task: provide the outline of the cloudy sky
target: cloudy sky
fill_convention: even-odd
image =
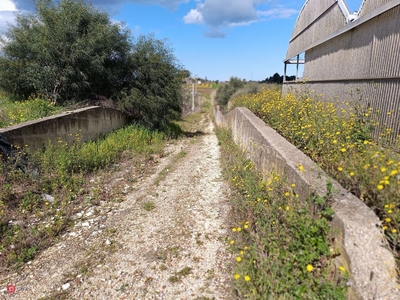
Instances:
[[[126,26],[131,30],[133,37],[142,34],[154,33],[157,38],[162,39],[167,38],[175,50],[175,54],[182,65],[194,75],[214,80],[227,80],[232,76],[250,80],[262,80],[276,73],[283,74],[283,61],[296,18],[306,0],[91,0],[93,4],[101,7],[108,12],[113,20],[125,22]],[[0,0],[0,32],[4,32],[9,24],[12,24],[16,13],[32,12],[34,9],[33,0]],[[351,12],[359,9],[362,0],[345,0]],[[289,73],[294,74],[295,70],[289,69]]]

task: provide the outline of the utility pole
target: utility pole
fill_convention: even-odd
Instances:
[[[192,80],[192,111],[196,110],[195,109],[195,104],[194,102],[195,96],[197,93],[197,75],[195,75],[194,79],[194,83]]]
[[[194,87],[194,83],[192,80],[192,111],[194,111],[194,98],[195,94]]]

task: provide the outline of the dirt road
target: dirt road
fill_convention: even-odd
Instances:
[[[131,176],[133,167],[126,164],[119,173],[105,176],[111,176],[113,181],[128,182],[124,201],[120,203],[112,203],[103,202],[98,207],[89,207],[75,216],[75,225],[56,244],[41,254],[33,261],[27,264],[22,271],[1,279],[1,299],[190,299],[234,299],[231,294],[229,264],[231,257],[226,251],[225,239],[228,233],[225,223],[229,210],[227,191],[221,176],[218,142],[210,119],[204,119],[203,134],[181,140],[168,146],[165,151],[168,155],[159,159],[152,174],[132,184]],[[17,289],[13,295],[6,292],[7,283],[12,283]],[[99,182],[99,178],[93,178],[93,185]]]

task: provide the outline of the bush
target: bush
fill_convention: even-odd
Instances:
[[[130,71],[131,76],[126,79],[127,86],[123,91],[119,99],[120,106],[139,122],[151,128],[162,128],[168,125],[169,121],[180,118],[182,111],[183,103],[182,82],[182,69],[178,63],[173,53],[172,49],[168,46],[167,41],[156,40],[152,34],[148,36],[140,36],[137,40],[129,57]]]
[[[227,105],[233,94],[245,85],[245,82],[236,77],[231,77],[228,83],[221,84],[218,88],[216,94],[216,100],[218,104],[219,105],[223,108]]]
[[[61,0],[57,6],[52,0],[37,0],[35,14],[21,14],[16,17],[16,25],[10,27],[5,37],[1,40],[3,48],[3,55],[0,59],[0,86],[7,92],[19,99],[25,99],[34,94],[40,94],[44,95],[55,103],[62,104],[69,101],[84,99],[92,94],[98,94],[109,96],[118,88],[119,78],[124,75],[121,71],[131,48],[128,31],[122,29],[119,24],[113,24],[106,13],[99,10],[81,0]]]
[[[182,69],[174,55],[172,49],[165,40],[156,40],[153,35],[138,37],[135,42],[130,40],[129,31],[119,24],[113,23],[107,14],[81,0],[62,0],[58,2],[51,0],[37,0],[35,14],[22,14],[17,17],[15,25],[10,27],[0,44],[3,54],[0,58],[0,88],[17,100],[26,99],[31,96],[42,95],[54,104],[65,105],[89,99],[112,99],[129,115],[138,122],[152,128],[163,128],[170,120],[180,118],[183,104],[181,89],[183,77],[191,73]]]

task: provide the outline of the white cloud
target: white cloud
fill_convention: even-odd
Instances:
[[[146,5],[158,5],[163,6],[169,9],[176,9],[180,4],[189,2],[189,0],[90,0],[96,6],[100,6],[104,8],[108,12],[112,14],[117,12],[121,8],[123,4],[130,2],[130,3],[134,3]],[[33,9],[34,5],[32,0],[20,0],[16,1],[18,9],[29,10]],[[10,1],[6,0],[4,1]]]
[[[232,23],[237,23],[248,22],[257,19],[257,12],[252,0],[205,0],[204,3],[197,3],[196,9],[192,9],[184,18],[184,21],[189,24],[198,23],[205,23],[211,26],[217,26],[228,25]]]
[[[101,7],[108,13],[112,15],[118,13],[122,7],[126,3],[134,3],[146,5],[158,5],[163,6],[171,10],[176,9],[180,4],[189,2],[189,0],[111,0],[91,0],[92,4],[97,7]],[[0,34],[5,32],[8,27],[8,24],[14,24],[15,20],[15,12],[21,11],[30,12],[34,11],[34,1],[30,0],[0,0]]]
[[[1,13],[3,11],[15,11],[17,10],[15,4],[10,0],[0,0],[0,9]]]
[[[249,25],[249,24],[275,18],[287,18],[298,13],[299,12],[293,9],[289,9],[279,6],[266,10],[256,10],[260,5],[270,2],[269,0],[204,0],[204,2],[197,1],[196,9],[192,9],[183,17],[183,21],[187,24],[198,24],[207,25],[210,29],[205,35],[209,37],[216,37],[220,38],[226,35],[220,32],[221,28]]]
[[[17,9],[14,3],[10,0],[0,0],[0,34],[5,32],[10,24],[14,24],[15,20],[15,14],[17,11]]]
[[[192,9],[191,9],[187,15],[185,15],[183,19],[186,24],[201,24],[204,22],[203,17],[203,16],[198,10]]]
[[[288,18],[299,13],[299,11],[294,9],[288,9],[280,7],[279,8],[275,8],[268,10],[263,11],[259,11],[257,12],[259,16],[263,17],[274,18]]]

